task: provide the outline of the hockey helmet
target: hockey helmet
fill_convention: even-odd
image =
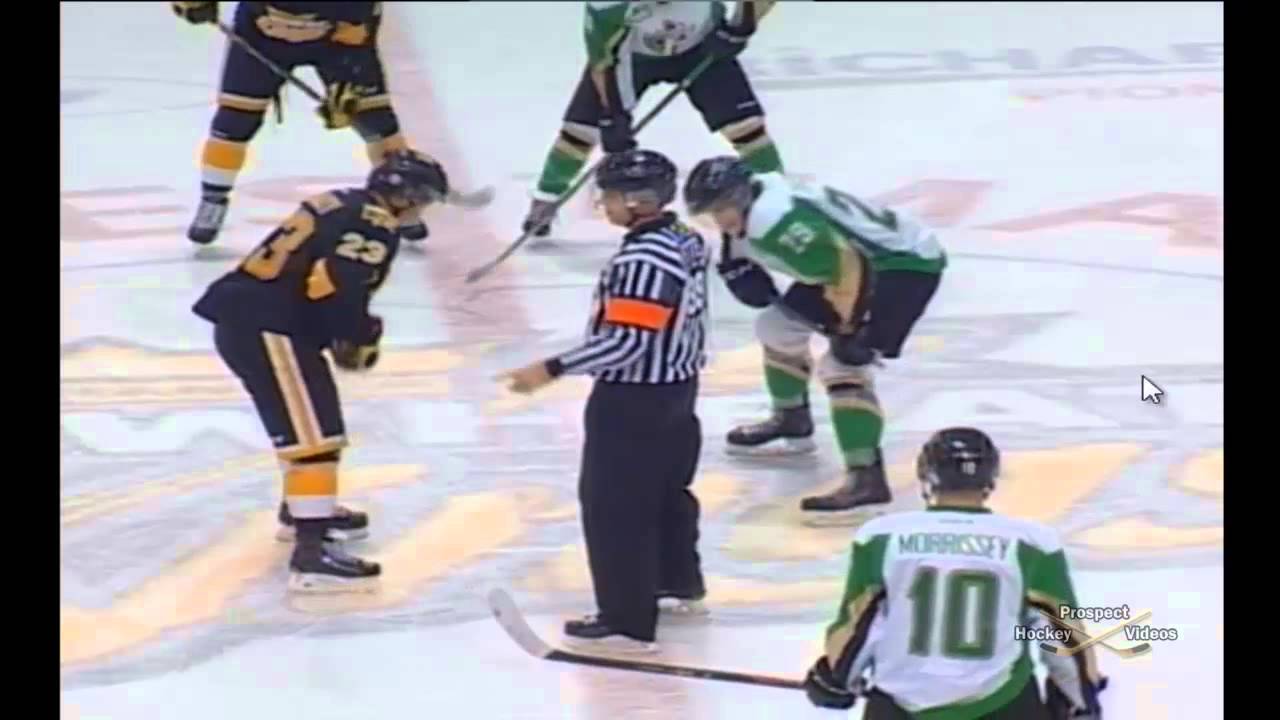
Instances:
[[[753,199],[751,185],[753,173],[749,166],[738,157],[730,156],[718,156],[700,161],[694,168],[687,179],[683,190],[684,200],[690,213],[696,216],[705,213],[718,205],[730,204],[744,211],[749,207]]]
[[[448,178],[441,164],[428,155],[412,149],[404,149],[388,153],[382,163],[373,168],[368,177],[366,188],[389,199],[400,198],[410,206],[420,206],[442,201],[449,192]]]
[[[675,198],[677,169],[670,160],[659,152],[643,149],[632,149],[607,155],[600,164],[595,173],[596,185],[600,191],[621,191],[629,202],[654,202],[660,207],[668,204]]]
[[[929,497],[939,491],[968,490],[980,490],[989,492],[993,489],[1000,470],[1000,454],[993,442],[984,432],[975,428],[965,427],[951,427],[939,431],[932,435],[922,448],[917,459],[917,477],[923,483],[925,496]]]

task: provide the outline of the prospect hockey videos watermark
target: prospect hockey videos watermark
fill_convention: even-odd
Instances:
[[[1178,632],[1173,628],[1158,628],[1142,624],[1152,616],[1152,610],[1133,612],[1127,604],[1113,607],[1074,608],[1066,605],[1060,605],[1056,614],[1039,610],[1049,623],[1045,624],[1021,625],[1015,627],[1015,639],[1035,641],[1044,651],[1061,656],[1072,656],[1094,645],[1101,645],[1121,657],[1130,658],[1143,655],[1151,651],[1151,641],[1177,640]],[[1083,621],[1098,622],[1120,621],[1100,631],[1092,632],[1084,630]],[[1127,647],[1118,647],[1110,639],[1122,632],[1129,643],[1137,643]]]

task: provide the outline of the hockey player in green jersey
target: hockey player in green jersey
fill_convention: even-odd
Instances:
[[[681,83],[709,56],[716,58],[687,88],[686,94],[711,132],[722,134],[752,167],[762,171],[780,171],[783,163],[765,127],[764,111],[737,57],[776,0],[739,0],[731,17],[722,2],[607,1],[584,2],[584,35],[588,62],[565,112],[562,128],[546,159],[522,228],[540,238],[549,235],[555,201],[565,193],[597,144],[608,154],[635,148],[631,114],[644,92],[658,83]]]
[[[1018,639],[1017,627],[1044,621],[1039,611],[1056,613],[1062,605],[1078,607],[1061,540],[1052,527],[994,514],[984,505],[1000,471],[999,451],[985,433],[973,428],[947,428],[932,435],[917,458],[917,472],[928,507],[924,510],[881,516],[860,527],[853,541],[851,567],[835,621],[826,629],[825,651],[806,676],[805,688],[810,701],[821,707],[849,709],[860,695],[867,697],[866,720],[917,719],[926,720],[1057,720],[1064,717],[1101,719],[1098,694],[1107,684],[1098,674],[1092,647],[1067,657],[1041,652],[1048,671],[1048,704],[1042,706],[1026,639]]]
[[[883,358],[898,358],[905,339],[937,289],[947,259],[933,232],[907,215],[880,207],[829,187],[808,188],[777,173],[757,173],[736,157],[716,157],[699,162],[685,183],[685,200],[692,215],[709,214],[724,234],[718,269],[729,289],[742,303],[765,310],[756,318],[756,334],[763,346],[765,383],[774,409],[770,419],[733,429],[727,436],[728,451],[735,454],[812,452],[813,423],[808,402],[809,377],[813,369],[808,345],[815,330],[830,339],[830,349],[816,368],[830,398],[832,423],[847,470],[845,483],[833,493],[803,499],[803,511],[838,512],[891,501],[879,447],[885,421],[873,387],[873,372]],[[783,295],[778,292],[768,270],[780,272],[795,281]]]

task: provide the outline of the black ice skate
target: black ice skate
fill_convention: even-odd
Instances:
[[[628,654],[640,654],[657,652],[658,647],[655,642],[636,639],[612,628],[600,620],[598,616],[588,616],[579,620],[572,620],[565,623],[564,628],[566,644],[581,650],[610,652]]]
[[[400,236],[407,241],[412,242],[419,242],[423,241],[429,237],[429,230],[423,221],[419,220],[418,221],[406,224],[400,226],[399,231]]]
[[[530,209],[521,227],[523,233],[528,233],[532,230],[532,236],[536,238],[545,238],[549,236],[552,222],[554,221],[554,200],[544,200],[534,197]]]
[[[316,525],[302,529],[303,536],[295,547],[290,563],[289,591],[312,594],[355,592],[374,592],[377,588],[377,579],[381,573],[381,565],[345,553],[336,545],[325,543],[322,536],[324,531],[323,521],[300,520],[299,525]]]
[[[368,517],[366,513],[352,510],[342,506],[336,506],[333,516],[323,521],[326,525],[325,539],[330,542],[345,542],[361,540],[368,537]],[[276,537],[280,542],[293,542],[296,537],[295,522],[288,509],[287,503],[281,502],[278,514],[280,525]]]
[[[816,446],[812,439],[814,427],[809,407],[805,405],[795,408],[775,409],[771,417],[763,422],[736,427],[728,433],[726,452],[731,455],[756,456],[763,455],[795,455],[813,452]]]
[[[202,198],[195,217],[188,229],[187,236],[190,241],[202,245],[212,244],[220,232],[228,210],[228,198],[224,195],[206,195]]]
[[[884,511],[884,505],[892,501],[892,494],[888,486],[881,455],[878,450],[875,463],[869,466],[848,468],[845,481],[840,488],[828,494],[806,497],[801,502],[802,511],[813,513],[818,525],[827,520],[834,522],[846,522],[859,515],[874,515]]]

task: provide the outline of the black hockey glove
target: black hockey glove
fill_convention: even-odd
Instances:
[[[865,325],[853,334],[841,334],[830,337],[830,349],[833,356],[841,363],[849,366],[858,367],[874,364],[879,365],[881,353],[869,345],[869,327]]]
[[[852,708],[857,699],[857,695],[845,687],[834,675],[827,658],[823,655],[812,667],[808,672],[803,683],[803,687],[810,702],[819,707],[844,710]]]
[[[744,257],[720,261],[716,267],[730,292],[742,303],[755,308],[766,308],[778,297],[778,292],[771,276],[765,269],[756,263]]]
[[[634,149],[637,145],[632,132],[632,119],[630,114],[624,111],[608,116],[602,117],[599,122],[599,127],[601,138],[601,144],[605,153],[611,154]]]
[[[722,21],[718,26],[704,41],[704,46],[711,55],[719,59],[738,56],[746,47],[751,34]]]
[[[190,23],[195,25],[207,23],[212,24],[218,21],[218,2],[198,2],[194,1],[180,2],[171,2],[171,8],[176,15]]]
[[[375,366],[380,356],[379,344],[382,333],[382,320],[377,316],[371,316],[370,338],[363,343],[359,343],[348,340],[335,340],[331,347],[331,354],[336,365],[345,370],[358,372],[368,370]]]

